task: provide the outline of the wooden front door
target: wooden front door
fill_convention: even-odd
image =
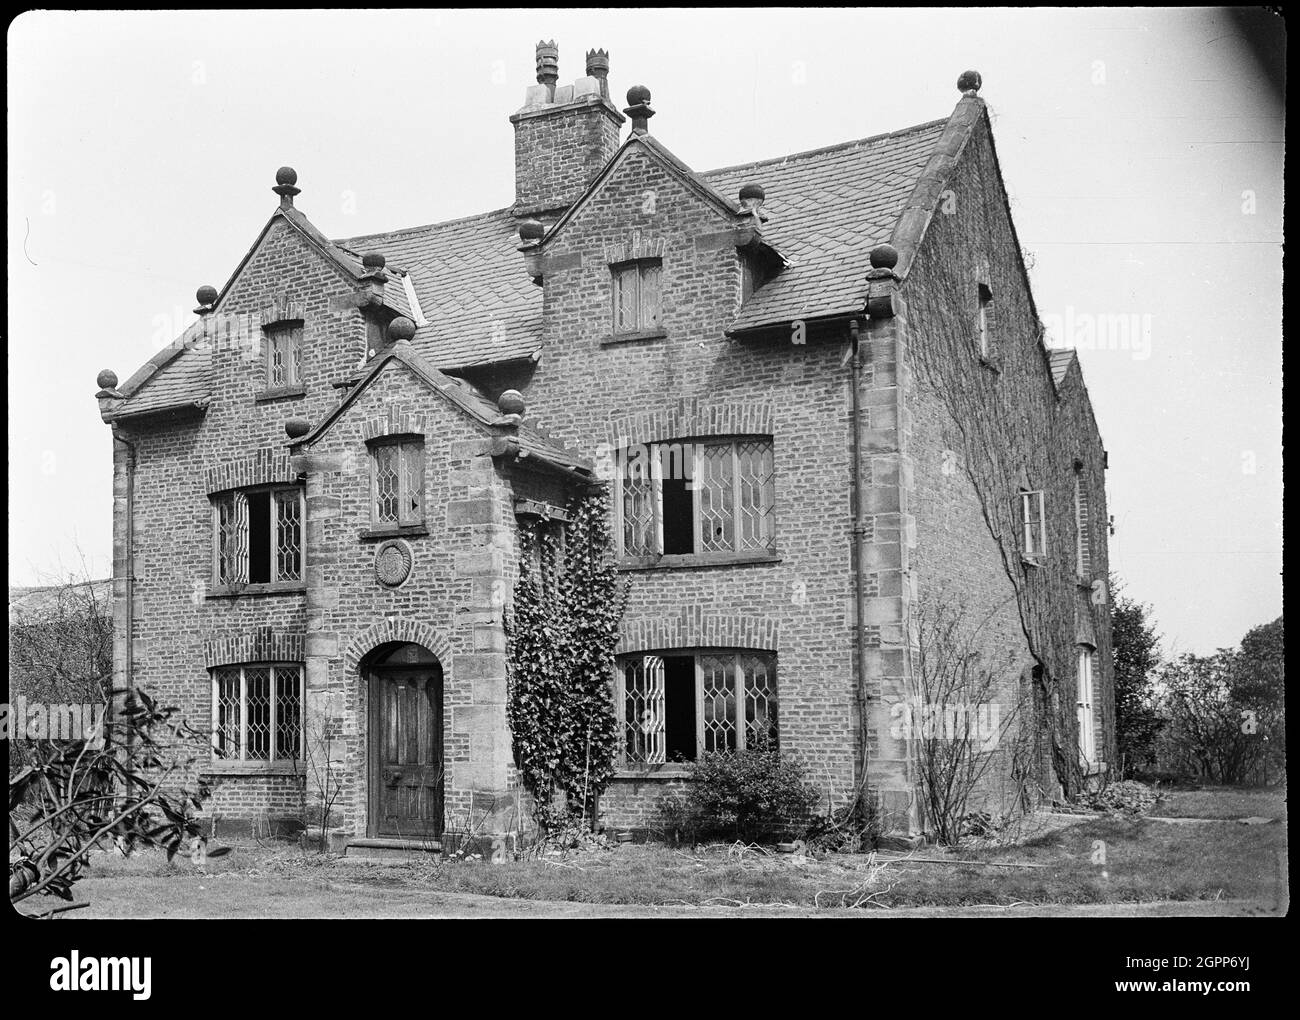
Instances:
[[[443,716],[441,667],[435,664],[418,666],[380,666],[373,668],[371,692],[371,760],[370,836],[416,838],[440,838],[443,828]]]

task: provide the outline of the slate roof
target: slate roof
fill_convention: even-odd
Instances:
[[[789,261],[787,268],[753,295],[731,326],[732,332],[791,320],[860,312],[864,303],[870,248],[888,240],[900,213],[930,157],[947,122],[943,119],[902,131],[781,158],[708,172],[702,175],[715,191],[734,197],[744,183],[761,183],[765,191],[763,237]]]
[[[766,190],[764,240],[788,259],[787,268],[752,295],[728,330],[734,332],[781,323],[862,311],[870,248],[888,239],[950,120],[946,119],[835,146],[702,173],[692,171],[651,137],[652,148],[734,211],[741,184],[760,182]],[[526,274],[511,207],[446,222],[327,242],[294,208],[291,222],[327,246],[334,261],[360,275],[362,254],[378,250],[385,255],[390,278],[385,288],[385,303],[414,318],[400,278],[409,274],[425,321],[412,340],[415,350],[442,371],[533,358],[542,348],[542,291]],[[122,388],[128,398],[119,415],[204,403],[209,391],[210,356],[190,349],[149,377]]]

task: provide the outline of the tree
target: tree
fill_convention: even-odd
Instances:
[[[1284,633],[1283,616],[1274,621],[1251,629],[1242,640],[1231,677],[1231,691],[1234,699],[1248,715],[1245,721],[1247,731],[1253,729],[1261,744],[1259,765],[1261,781],[1268,783],[1270,773],[1277,775],[1285,768],[1285,706]]]
[[[1242,705],[1234,698],[1232,688],[1237,655],[1232,649],[1220,649],[1213,655],[1203,656],[1187,653],[1162,667],[1159,676],[1163,704],[1168,720],[1160,739],[1161,757],[1172,771],[1218,783],[1232,784],[1245,781],[1255,769],[1263,745],[1251,728]]]
[[[114,843],[126,853],[140,847],[162,847],[170,860],[189,838],[201,835],[196,815],[208,793],[203,784],[191,789],[178,781],[207,750],[207,738],[179,718],[177,709],[160,706],[144,691],[123,698],[124,709],[94,732],[77,739],[39,739],[26,742],[24,764],[9,782],[10,866],[9,892],[12,904],[40,895],[71,901],[73,885],[82,875],[92,850]],[[34,916],[50,916],[66,908],[55,906]]]
[[[1112,603],[1111,620],[1115,686],[1115,719],[1118,753],[1126,771],[1149,768],[1154,765],[1156,737],[1160,728],[1153,686],[1159,661],[1159,637],[1150,618],[1151,608],[1123,595],[1121,581],[1111,576]]]

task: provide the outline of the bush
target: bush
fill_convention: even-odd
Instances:
[[[759,747],[742,751],[708,753],[692,767],[692,777],[686,805],[692,836],[739,839],[748,842],[774,842],[804,833],[820,797],[816,789],[805,781],[803,765],[774,749]]]
[[[881,819],[874,801],[864,798],[857,798],[853,803],[827,812],[812,819],[805,835],[809,848],[819,851],[856,854],[865,853],[878,848],[884,831]]]

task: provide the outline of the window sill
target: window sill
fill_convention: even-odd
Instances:
[[[286,399],[305,397],[307,391],[305,385],[297,384],[296,385],[277,387],[265,389],[255,394],[254,399],[255,403],[263,403]]]
[[[751,553],[700,555],[692,554],[678,554],[649,557],[624,557],[617,562],[617,569],[623,572],[653,570],[682,569],[696,569],[750,565],[776,564],[781,562],[781,555],[776,552],[766,553]]]
[[[213,761],[199,768],[200,774],[206,776],[270,776],[305,775],[306,767],[302,761]]]
[[[618,780],[640,781],[645,780],[677,780],[690,778],[692,772],[688,764],[668,764],[648,766],[642,768],[624,768],[616,770],[612,778]]]
[[[221,586],[214,586],[207,594],[206,598],[237,598],[243,596],[255,596],[285,594],[304,594],[306,586],[302,581],[270,583],[266,584],[249,584],[237,589]]]
[[[1021,554],[1021,560],[1022,564],[1027,567],[1031,567],[1041,569],[1045,566],[1045,558]]]
[[[646,331],[612,334],[600,339],[600,345],[604,347],[636,342],[666,339],[668,334],[663,330]]]
[[[422,537],[430,535],[429,529],[425,524],[366,529],[359,532],[358,536],[361,541],[376,541],[390,538],[409,537]]]

